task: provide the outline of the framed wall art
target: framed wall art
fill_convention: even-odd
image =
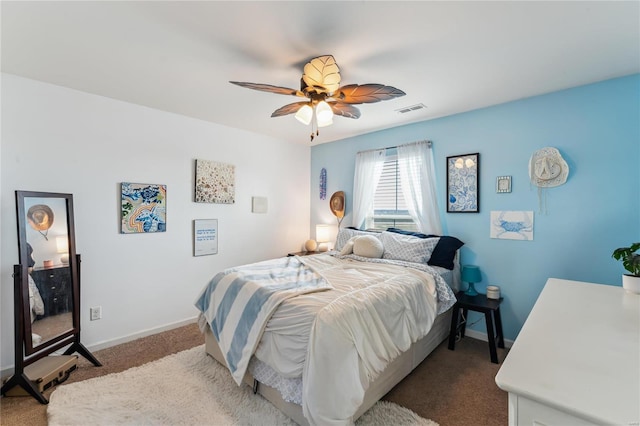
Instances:
[[[320,175],[319,190],[320,199],[325,201],[326,197],[327,179],[327,173],[326,168],[322,167]]]
[[[218,250],[218,223],[217,219],[196,219],[194,222],[194,256],[201,256],[217,254]]]
[[[254,196],[252,198],[252,213],[265,214],[268,212],[268,197]]]
[[[166,185],[156,184],[147,184],[122,182],[121,185],[121,234],[140,233],[166,232]]]
[[[473,153],[464,155],[452,156],[447,156],[447,212],[452,213],[479,213],[479,153]]]
[[[511,176],[498,176],[496,180],[496,192],[499,193],[510,193],[511,191]]]
[[[491,211],[490,238],[532,241],[533,239],[534,215],[533,211]]]
[[[208,203],[212,203],[231,204],[235,203],[235,167],[234,165],[199,159],[196,159],[195,188],[195,202]]]

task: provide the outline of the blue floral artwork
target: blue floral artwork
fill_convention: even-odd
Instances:
[[[447,212],[468,212],[475,213],[479,212],[478,178],[479,174],[479,153],[456,156],[447,157]]]
[[[533,240],[533,231],[534,215],[533,211],[491,211],[490,238],[502,239],[523,240],[529,241]]]
[[[166,232],[166,185],[129,183],[123,182],[121,185],[121,208],[122,214],[121,233],[125,234],[134,233],[141,233],[162,232]]]

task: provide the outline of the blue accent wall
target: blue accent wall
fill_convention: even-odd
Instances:
[[[640,240],[640,74],[633,75],[395,128],[311,147],[311,230],[319,223],[336,224],[328,205],[331,194],[339,189],[346,192],[347,208],[342,227],[352,225],[352,201],[355,154],[361,150],[388,147],[421,140],[433,140],[437,177],[438,201],[445,233],[459,238],[467,244],[461,249],[462,263],[479,265],[484,280],[475,287],[483,293],[487,285],[499,285],[504,299],[501,310],[506,339],[515,339],[548,278],[552,277],[621,286],[622,264],[610,257],[614,249]],[[446,156],[480,152],[480,213],[446,213]],[[557,147],[571,170],[566,184],[546,191],[547,213],[540,212],[537,188],[529,184],[528,163],[533,152],[547,146]],[[490,239],[490,212],[499,210],[534,211],[534,241]],[[496,193],[496,176],[512,175],[512,193]],[[327,200],[319,200],[319,179],[322,166],[327,169]],[[485,333],[484,321],[480,321],[471,328]],[[476,314],[470,315],[470,323],[480,318]],[[366,115],[366,104],[361,109]]]

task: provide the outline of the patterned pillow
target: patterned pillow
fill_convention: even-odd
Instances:
[[[385,231],[381,233],[381,238],[384,248],[383,258],[388,259],[399,260],[417,263],[427,263],[429,260],[433,251],[440,238],[419,238],[414,236],[404,235]]]
[[[456,253],[465,243],[454,237],[448,236],[429,235],[395,228],[388,228],[387,231],[406,235],[410,235],[422,238],[430,238],[439,237],[439,241],[434,249],[428,262],[429,266],[437,266],[452,270],[454,269],[454,262]]]
[[[338,232],[336,239],[335,250],[341,251],[345,245],[352,237],[357,236],[368,235],[372,235],[378,238],[380,237],[380,233],[376,232],[363,231],[349,228],[341,228]]]

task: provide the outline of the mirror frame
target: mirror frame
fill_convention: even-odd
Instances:
[[[65,340],[72,341],[79,332],[80,328],[79,297],[79,285],[78,260],[76,254],[73,206],[73,195],[65,193],[56,193],[29,191],[16,191],[16,204],[20,269],[21,289],[21,307],[16,304],[14,308],[16,312],[21,311],[22,315],[20,320],[16,314],[16,321],[22,320],[23,341],[26,356],[42,353],[52,352],[60,347],[61,342]],[[64,199],[66,208],[66,223],[67,227],[69,264],[71,281],[72,301],[72,327],[60,334],[40,343],[34,347],[32,338],[31,311],[29,296],[29,267],[28,263],[29,257],[27,246],[26,230],[29,225],[26,217],[25,198],[37,198]]]

